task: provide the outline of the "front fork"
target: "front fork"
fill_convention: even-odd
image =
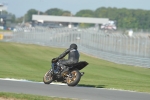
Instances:
[[[53,74],[57,74],[59,70],[59,69],[54,67],[57,66],[53,63],[51,64],[52,68],[52,72]]]
[[[52,70],[53,72],[54,70],[54,63],[51,64]]]

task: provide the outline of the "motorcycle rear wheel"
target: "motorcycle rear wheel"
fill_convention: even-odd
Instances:
[[[43,78],[43,82],[46,84],[50,84],[53,80],[53,78],[51,72],[52,71],[48,71],[48,73],[47,71]]]
[[[71,71],[72,77],[67,77],[67,85],[70,86],[75,86],[79,83],[81,76],[81,72],[80,74],[79,70],[76,69],[76,70]]]

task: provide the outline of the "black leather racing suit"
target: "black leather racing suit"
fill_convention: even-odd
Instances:
[[[59,62],[60,66],[64,65],[68,65],[76,63],[79,61],[79,55],[80,57],[78,50],[73,48],[70,48],[68,49],[62,53],[58,58],[57,56],[57,59],[61,59],[63,60],[58,60],[60,61]],[[62,58],[66,56],[68,53],[68,60],[64,60],[63,59]]]

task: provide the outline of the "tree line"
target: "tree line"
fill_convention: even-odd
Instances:
[[[33,14],[48,15],[66,16],[71,16],[82,17],[86,17],[103,18],[109,18],[111,20],[116,21],[117,27],[120,28],[126,28],[143,29],[149,29],[150,25],[150,10],[135,9],[119,8],[115,8],[107,7],[109,8],[104,7],[100,7],[95,10],[93,10],[87,9],[78,11],[76,14],[72,15],[70,11],[66,11],[58,8],[53,8],[49,9],[44,12],[36,10],[37,9],[32,9],[28,10],[26,14],[22,17],[18,18],[15,17],[15,15],[11,14],[13,17],[12,22],[16,22],[17,23],[22,22],[23,19],[23,17],[26,22],[31,22],[32,20],[32,16]],[[84,23],[81,24],[85,25]]]

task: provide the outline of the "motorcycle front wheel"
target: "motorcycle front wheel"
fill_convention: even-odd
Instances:
[[[48,71],[48,73],[47,71],[43,78],[43,82],[46,84],[50,84],[53,80],[53,78],[51,72],[52,71]]]
[[[75,86],[79,83],[81,76],[81,72],[80,74],[79,70],[75,70],[71,71],[71,77],[67,77],[67,85],[70,86]]]

